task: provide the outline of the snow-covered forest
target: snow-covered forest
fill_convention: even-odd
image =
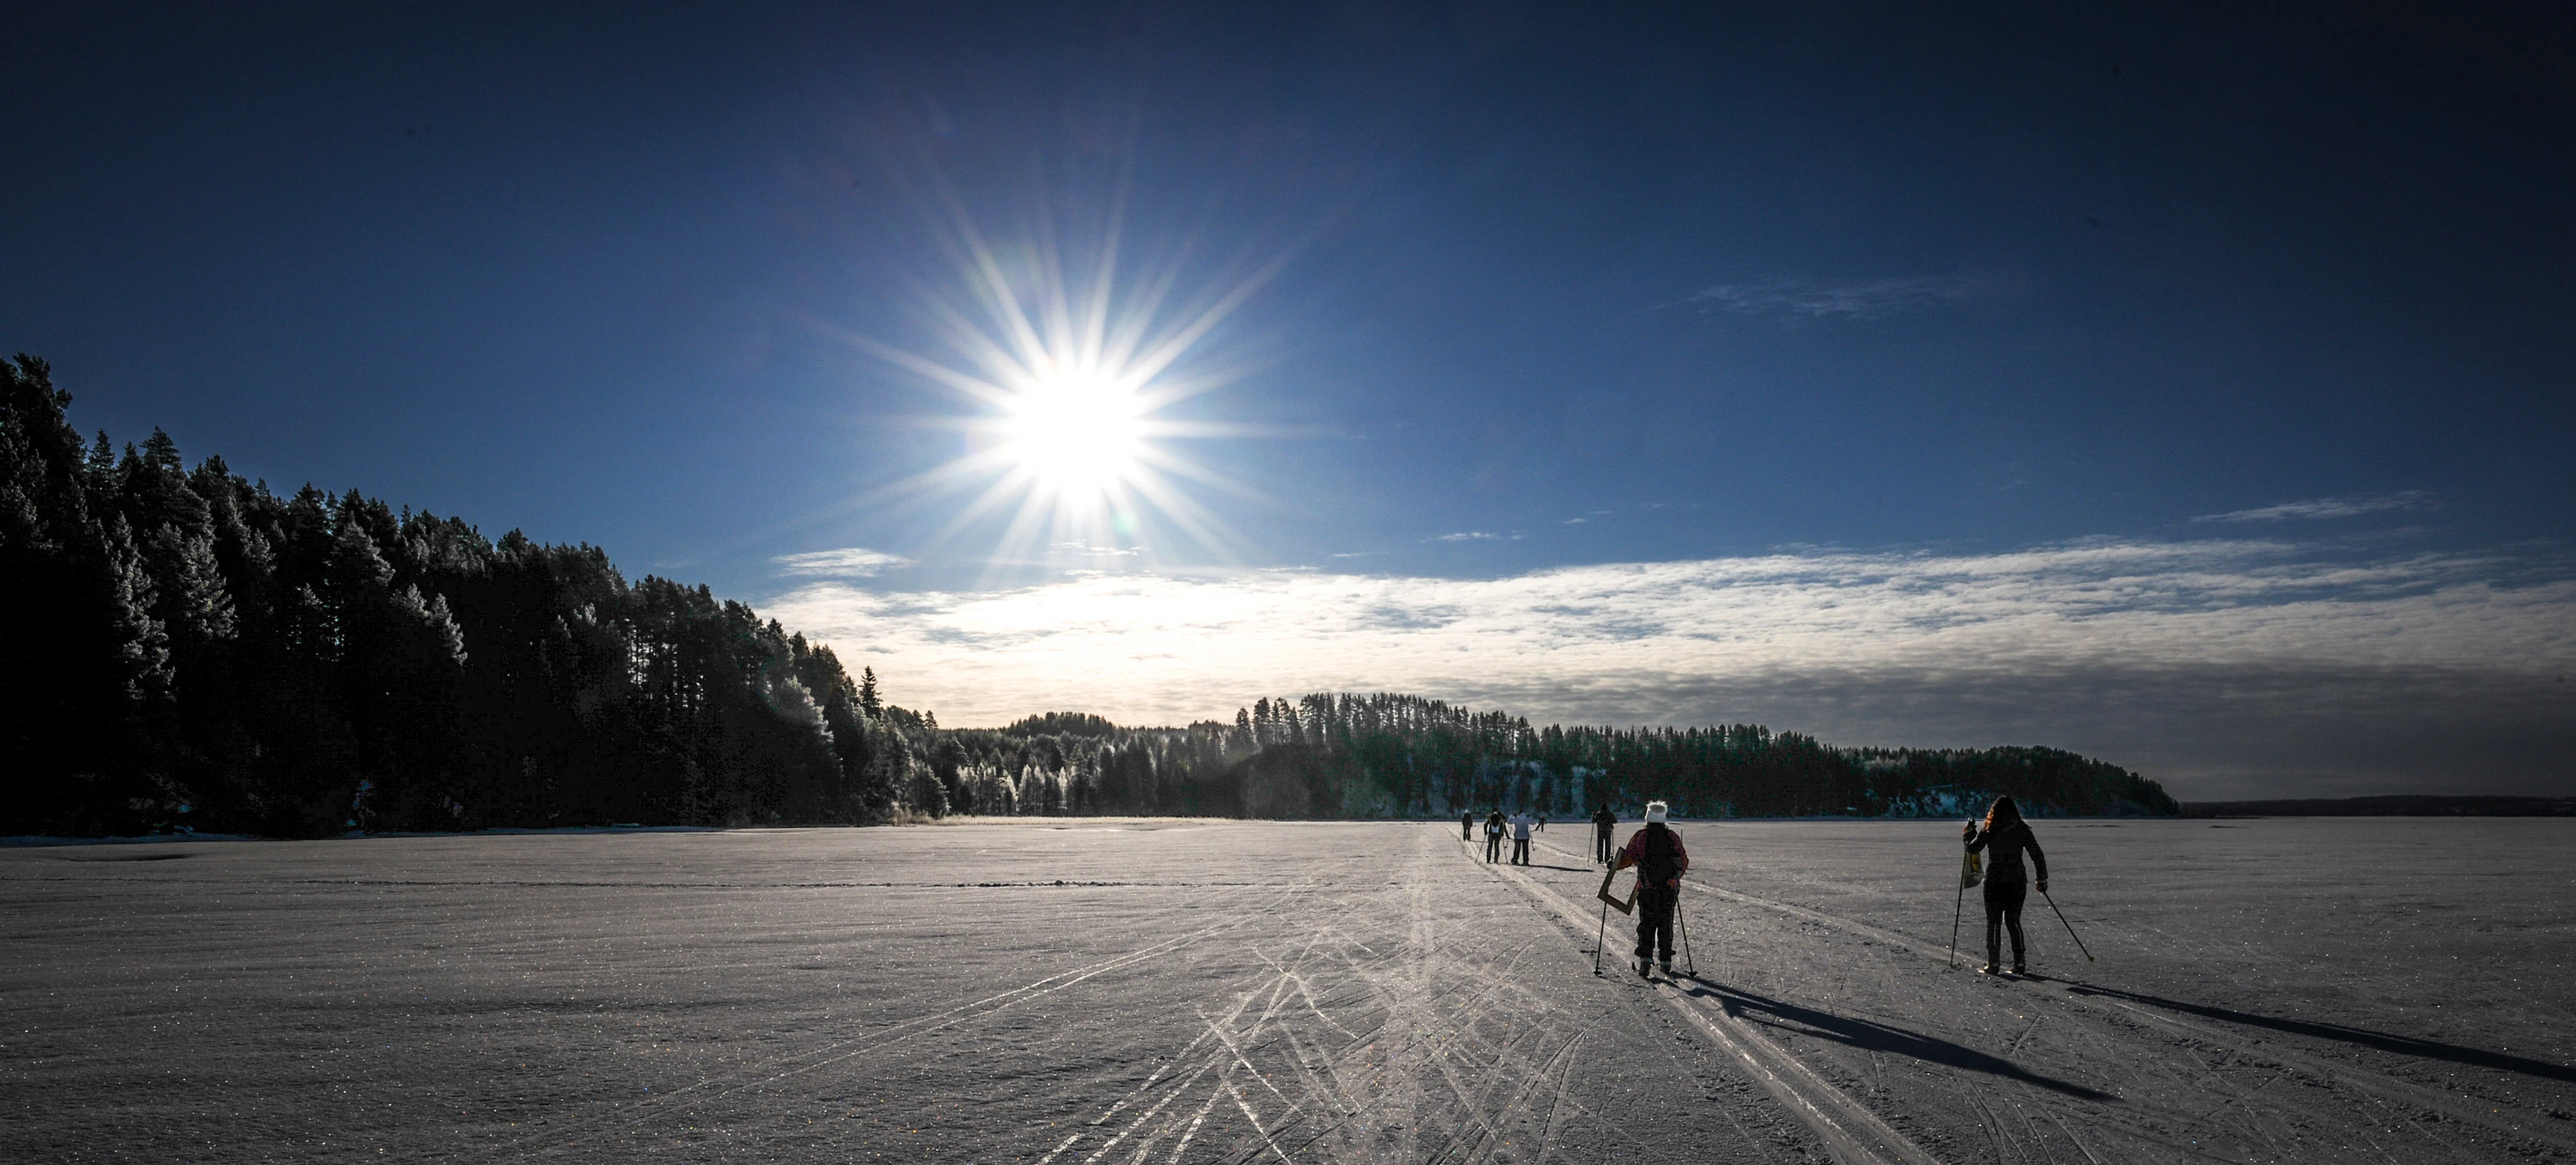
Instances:
[[[1951,815],[1982,794],[2010,791],[2039,812],[2173,813],[2177,806],[2155,783],[2107,763],[2044,747],[1959,750],[1835,749],[1803,735],[1744,725],[1684,729],[1534,728],[1525,718],[1391,693],[1258,700],[1226,722],[1130,729],[1079,712],[1040,715],[1002,729],[941,729],[934,715],[883,705],[871,671],[853,678],[831,650],[702,587],[651,576],[630,583],[597,547],[536,544],[515,531],[491,540],[463,521],[306,486],[283,496],[207,457],[190,468],[165,433],[122,448],[77,434],[43,360],[0,361],[0,639],[0,746],[11,759],[0,793],[0,834],[102,835],[182,831],[300,835],[575,825],[865,823],[954,814],[1188,814],[1266,817],[1442,816],[1493,804],[1571,815],[1662,796],[1692,815]]]

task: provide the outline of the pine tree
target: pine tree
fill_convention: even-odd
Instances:
[[[209,534],[183,535],[175,524],[163,523],[147,540],[146,557],[163,564],[162,580],[156,583],[158,603],[155,611],[176,642],[191,647],[232,638],[236,630],[236,610]]]
[[[102,578],[106,630],[118,681],[126,698],[138,704],[161,700],[168,695],[172,677],[167,632],[151,612],[157,595],[122,514],[111,517],[104,541],[105,556]]]

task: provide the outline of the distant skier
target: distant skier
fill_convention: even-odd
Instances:
[[[1510,820],[1513,840],[1512,864],[1528,865],[1533,819],[1527,812],[1516,813]]]
[[[2020,916],[2027,894],[2026,873],[2020,854],[2026,850],[2037,872],[2036,886],[2044,895],[2049,887],[2046,858],[2010,795],[1997,798],[1982,823],[1971,820],[1962,834],[1968,853],[1986,852],[1989,858],[1983,880],[1983,898],[1986,910],[1986,962],[1980,972],[1991,975],[1999,972],[2001,930],[2009,928],[2013,954],[2012,974],[2026,974],[2025,939]]]
[[[1603,802],[1592,817],[1596,836],[1596,861],[1605,864],[1611,861],[1613,846],[1613,830],[1618,820],[1617,815]]]
[[[1546,817],[1544,813],[1537,815],[1536,822],[1536,832],[1543,832],[1546,824]]]
[[[1671,976],[1674,947],[1674,915],[1680,883],[1690,863],[1679,834],[1668,827],[1669,806],[1663,801],[1651,801],[1646,806],[1644,827],[1632,835],[1621,851],[1612,872],[1638,865],[1636,969],[1641,976],[1649,976],[1651,958],[1659,960],[1665,975]]]
[[[1462,810],[1461,820],[1462,840],[1469,840],[1472,835],[1473,815],[1471,810]]]
[[[1500,809],[1495,807],[1489,814],[1485,823],[1487,843],[1486,860],[1490,864],[1500,861],[1501,843],[1505,829],[1505,819]]]

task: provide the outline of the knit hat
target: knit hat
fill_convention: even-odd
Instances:
[[[1647,804],[1645,811],[1645,820],[1650,823],[1663,823],[1667,821],[1669,813],[1669,806],[1664,801],[1652,801]]]

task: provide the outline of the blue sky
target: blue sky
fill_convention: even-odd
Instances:
[[[1313,687],[1408,690],[1605,723],[1760,720],[1850,743],[2060,743],[2135,765],[2189,795],[2576,789],[2572,562],[2570,92],[2564,30],[2502,16],[2176,11],[2129,15],[1811,5],[1611,15],[1501,3],[1303,8],[940,6],[933,12],[764,8],[222,15],[84,7],[1,46],[0,345],[50,358],[83,426],[133,440],[155,426],[254,477],[366,492],[543,539],[600,543],[621,563],[762,603],[879,669],[896,698],[968,724],[1059,706],[1178,721]],[[993,412],[920,370],[974,366],[942,304],[990,335],[971,258],[1035,305],[1048,258],[1082,288],[1116,229],[1110,315],[1167,337],[1218,296],[1245,293],[1171,364],[1165,448],[1201,469],[1129,522],[1010,530],[1011,507],[959,522],[996,473],[921,480],[993,441],[960,425]]]

